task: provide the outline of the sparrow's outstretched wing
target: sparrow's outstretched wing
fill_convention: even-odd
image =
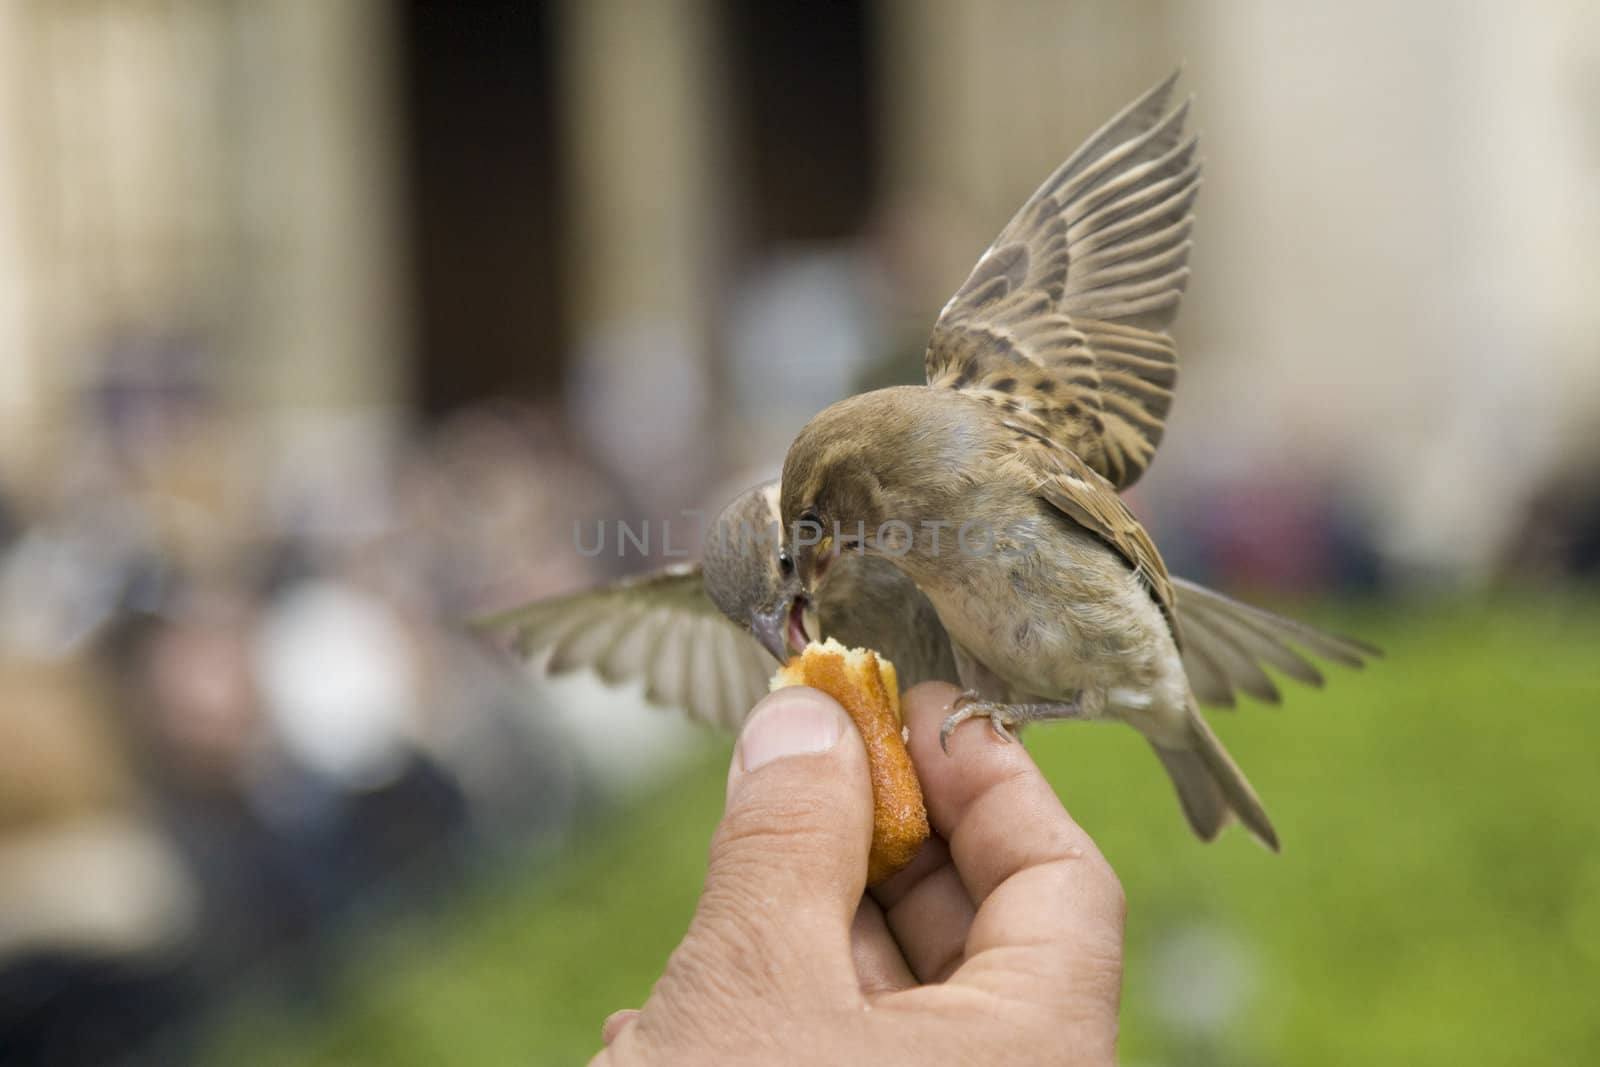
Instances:
[[[1187,262],[1200,169],[1196,136],[1184,132],[1188,103],[1167,111],[1176,73],[1129,105],[1084,144],[1038,189],[1001,233],[942,312],[926,350],[926,374],[930,386],[969,391],[1002,408],[1032,415],[1048,427],[1048,432],[1121,490],[1133,484],[1148,466],[1163,433],[1177,377],[1177,350],[1164,330],[1176,316],[1188,276]]]
[[[699,565],[682,565],[566,596],[539,601],[478,621],[478,629],[506,638],[514,649],[532,661],[548,654],[544,669],[552,676],[590,668],[610,685],[643,681],[645,699],[660,706],[681,708],[693,718],[736,730],[753,704],[765,693],[774,662],[758,642],[720,613],[705,595]]]
[[[1181,656],[1195,696],[1206,705],[1233,707],[1236,690],[1272,704],[1281,699],[1276,684],[1262,667],[1270,666],[1292,678],[1317,688],[1323,684],[1322,673],[1301,654],[1307,653],[1358,669],[1369,659],[1383,655],[1376,647],[1356,639],[1330,634],[1317,628],[1235,600],[1185,579],[1173,578],[1177,599],[1177,614],[1185,641]]]

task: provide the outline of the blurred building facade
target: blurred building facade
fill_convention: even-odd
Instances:
[[[1425,572],[1480,574],[1513,533],[1518,507],[1551,471],[1592,465],[1599,376],[1595,337],[1598,16],[1582,0],[1549,0],[1532,19],[1495,4],[1215,5],[884,0],[802,10],[703,0],[474,5],[163,0],[20,3],[0,13],[0,469],[15,488],[48,479],[84,429],[84,397],[187,385],[215,391],[234,459],[246,468],[363,465],[422,418],[507,395],[566,411],[587,447],[650,509],[702,497],[747,466],[772,468],[797,425],[891,351],[914,351],[938,307],[1003,220],[1081,134],[1182,60],[1208,156],[1191,298],[1179,326],[1186,377],[1170,437],[1188,442],[1158,462],[1149,493],[1268,466],[1348,485],[1387,557]],[[782,307],[812,309],[785,324]]]

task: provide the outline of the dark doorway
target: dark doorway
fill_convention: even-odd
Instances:
[[[823,241],[859,234],[873,205],[878,170],[876,74],[873,5],[865,0],[840,0],[814,4],[725,2],[721,10],[731,76],[730,116],[735,125],[738,161],[752,207],[748,235],[757,246],[786,241]]]
[[[562,284],[559,223],[562,198],[552,4],[546,0],[502,0],[457,4],[409,0],[401,6],[400,37],[413,258],[412,307],[416,345],[415,393],[421,414],[430,418],[488,398],[536,399],[560,388],[568,337]]]

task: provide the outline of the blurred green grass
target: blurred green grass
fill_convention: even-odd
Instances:
[[[1284,709],[1248,705],[1212,719],[1272,810],[1285,850],[1274,858],[1234,829],[1208,848],[1190,838],[1157,765],[1133,731],[1097,725],[1034,730],[1028,744],[1075,816],[1093,833],[1121,876],[1130,901],[1122,1060],[1142,1064],[1600,1063],[1600,802],[1600,602],[1550,599],[1439,607],[1354,607],[1316,612],[1317,620],[1381,643],[1389,656],[1360,675],[1331,667],[1325,692],[1292,691]],[[672,786],[597,824],[553,866],[464,892],[444,914],[395,925],[366,940],[314,1018],[248,1002],[229,1014],[209,1041],[205,1062],[246,1066],[275,1064],[407,1065],[581,1063],[597,1049],[600,1022],[613,1009],[641,1004],[692,913],[721,799],[729,743],[720,742]]]

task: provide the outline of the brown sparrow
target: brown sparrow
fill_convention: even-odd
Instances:
[[[1175,316],[1183,284],[1197,174],[1193,139],[1181,138],[1185,107],[1164,115],[1174,78],[1139,99],[1085,144],[1025,205],[941,316],[928,356],[930,387],[869,394],[829,409],[797,441],[787,469],[797,476],[788,517],[838,521],[837,534],[781,542],[778,483],[754,487],[725,508],[710,530],[704,560],[515,609],[482,622],[555,674],[588,667],[612,684],[642,682],[646,699],[734,729],[765,688],[773,664],[823,635],[876,649],[896,663],[902,682],[963,679],[975,695],[1025,701],[1017,706],[968,701],[946,725],[985,713],[1001,728],[1033,718],[1115,716],[1144,729],[1173,777],[1192,826],[1209,839],[1235,806],[1264,840],[1276,842],[1265,812],[1189,702],[1232,707],[1237,691],[1276,704],[1280,694],[1264,665],[1316,687],[1323,679],[1301,650],[1358,668],[1376,650],[1168,576],[1150,540],[1114,494],[1141,474],[1159,441],[1176,379],[1176,349],[1161,329]],[[887,551],[867,553],[867,519],[892,512],[927,525],[887,529]],[[966,638],[954,648],[941,617]],[[990,565],[958,557],[988,553]],[[909,559],[915,543],[927,558]]]

